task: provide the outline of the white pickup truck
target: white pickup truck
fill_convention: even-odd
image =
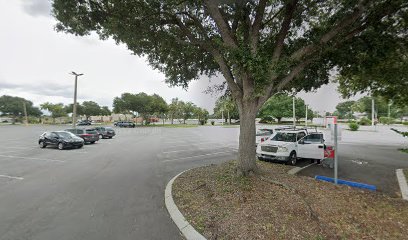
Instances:
[[[319,162],[324,158],[324,142],[323,133],[316,130],[310,133],[307,129],[300,129],[292,128],[290,129],[284,129],[276,131],[271,137],[257,146],[256,154],[259,160],[271,160],[284,161],[289,164],[296,165],[298,158],[304,158],[316,160]]]

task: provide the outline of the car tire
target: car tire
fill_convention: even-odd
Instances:
[[[264,161],[264,158],[260,157],[258,157],[259,162],[260,161]]]
[[[112,139],[112,136],[109,136],[109,139]]]
[[[78,145],[78,149],[82,148],[84,145],[80,145],[79,147]]]
[[[287,164],[290,165],[295,166],[297,162],[297,156],[295,151],[292,151],[289,156],[288,161],[287,159]]]
[[[58,145],[58,149],[61,150],[65,149],[64,148],[64,144],[63,143],[59,143]]]
[[[89,142],[92,144],[93,144],[96,142],[94,141]]]
[[[45,148],[46,146],[46,144],[42,141],[40,141],[39,144],[40,148]]]

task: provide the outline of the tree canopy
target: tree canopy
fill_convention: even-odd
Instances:
[[[55,104],[48,102],[46,102],[40,105],[41,109],[49,111],[51,114],[51,116],[54,120],[55,122],[55,118],[62,117],[68,116],[67,115],[67,113],[63,103],[59,103]]]
[[[336,111],[332,114],[335,115],[342,119],[345,118],[349,118],[347,119],[354,118],[353,113],[353,108],[352,108],[356,101],[350,100],[349,101],[341,102],[340,103],[336,105]]]
[[[270,1],[266,0],[252,1],[189,0],[185,1],[163,0],[136,0],[132,1],[112,0],[97,1],[93,0],[53,0],[53,13],[58,21],[56,30],[83,36],[95,31],[103,40],[111,37],[118,43],[124,43],[135,55],[146,55],[150,64],[166,74],[166,83],[187,88],[189,82],[203,75],[211,76],[219,73],[223,75],[240,112],[241,127],[239,149],[239,172],[245,174],[256,170],[255,149],[251,147],[255,139],[255,118],[258,110],[269,97],[279,92],[291,90],[310,90],[328,82],[330,73],[335,67],[343,74],[350,64],[356,64],[357,68],[351,68],[352,73],[357,73],[364,62],[352,57],[363,54],[374,55],[378,52],[387,53],[393,50],[380,43],[387,38],[398,42],[407,36],[406,28],[407,4],[406,0],[362,0],[356,1],[344,0],[310,1],[284,0]],[[368,47],[374,48],[367,52]]]
[[[264,105],[260,108],[259,116],[264,119],[269,119],[276,118],[280,122],[282,118],[293,118],[293,96],[285,94],[276,94],[266,101]],[[298,120],[306,117],[306,105],[303,99],[296,97],[295,100],[295,118]],[[308,108],[308,119],[312,119],[314,114],[312,109]]]
[[[143,92],[135,94],[128,93],[124,93],[119,97],[115,97],[113,102],[114,112],[119,113],[126,113],[130,112],[134,113],[138,113],[143,119],[148,120],[149,117],[153,115],[158,115],[160,116],[164,114],[169,110],[167,104],[163,98],[157,94],[149,95]]]
[[[231,119],[239,119],[239,113],[237,105],[230,95],[227,94],[222,96],[218,98],[215,104],[214,110],[214,115],[219,118],[221,118],[223,114],[224,115],[224,119],[227,120],[229,114],[229,123],[231,123]]]
[[[21,117],[24,113],[24,107],[23,103],[25,103],[28,115],[37,117],[42,115],[41,111],[38,107],[34,107],[32,102],[23,98],[5,95],[1,96],[0,97],[0,115],[8,115],[14,117]]]

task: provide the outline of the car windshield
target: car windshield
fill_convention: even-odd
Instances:
[[[86,133],[94,134],[97,134],[96,130],[94,129],[88,129],[87,128]]]
[[[76,137],[75,135],[70,132],[56,132],[57,135],[62,138],[71,138]]]
[[[106,127],[105,130],[112,130],[114,129],[110,127]]]
[[[292,142],[296,142],[296,133],[277,132],[272,138],[271,140],[273,141],[277,141]]]

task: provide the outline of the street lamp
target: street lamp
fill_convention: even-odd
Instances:
[[[80,76],[85,75],[81,73],[82,74],[75,73],[73,70],[70,74],[75,76],[75,83],[74,96],[73,113],[72,118],[73,124],[73,128],[76,128],[76,112],[77,96],[77,78]]]
[[[292,104],[293,118],[293,127],[296,128],[296,120],[295,105],[295,96],[296,92],[294,88],[293,90]]]

